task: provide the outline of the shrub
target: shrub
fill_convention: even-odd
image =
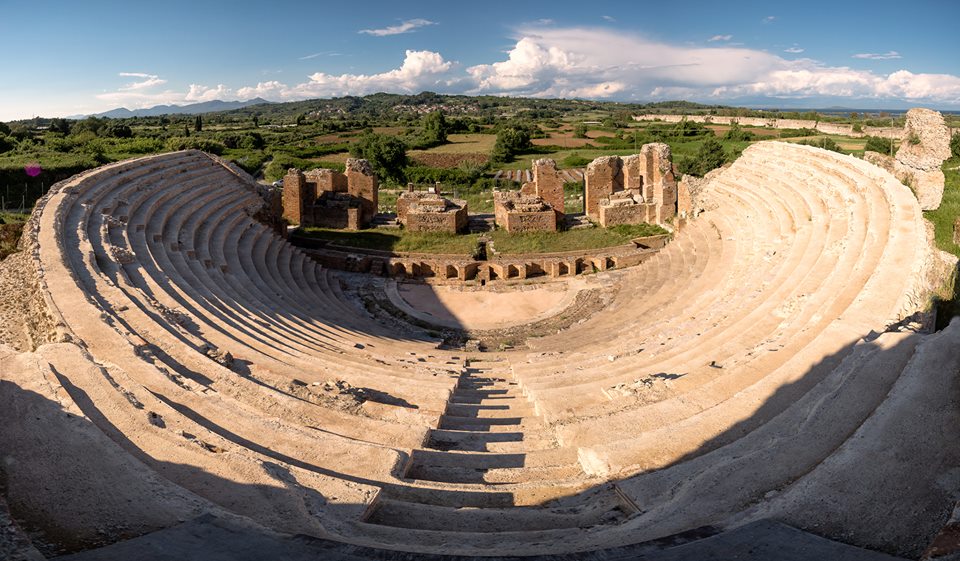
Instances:
[[[526,127],[518,126],[501,128],[498,132],[495,144],[491,154],[491,160],[495,162],[502,163],[511,161],[515,155],[532,147],[530,131]]]
[[[565,167],[583,167],[589,164],[592,161],[589,159],[581,156],[575,152],[568,156],[563,159],[562,162]]]
[[[116,138],[131,138],[133,135],[132,129],[128,125],[120,123],[115,123],[110,126],[108,130],[109,135]]]
[[[807,128],[801,128],[799,129],[781,129],[779,135],[780,138],[789,138],[811,136],[817,135],[817,131]]]
[[[727,158],[722,145],[719,141],[712,137],[706,139],[700,147],[692,160],[687,159],[683,160],[688,170],[680,170],[685,173],[690,173],[701,177],[712,170],[720,167],[725,163]]]
[[[577,123],[573,129],[573,138],[587,138],[587,134],[588,130],[587,126],[583,123]]]
[[[16,141],[12,138],[0,133],[0,154],[5,152],[10,151],[16,148]]]
[[[751,141],[755,139],[756,135],[749,131],[744,130],[736,123],[734,123],[724,136],[724,140],[733,141]]]
[[[960,131],[952,136],[950,143],[951,151],[953,157],[960,157]]]
[[[197,149],[217,155],[221,155],[226,147],[222,143],[212,140],[193,137],[174,137],[167,140],[165,146],[168,150],[173,151],[191,149]]]
[[[867,138],[865,146],[865,151],[871,151],[881,153],[881,154],[892,155],[892,150],[894,143],[892,139],[871,136]]]
[[[839,146],[833,139],[826,137],[821,138],[801,141],[797,144],[812,146],[839,153],[843,153],[842,149]]]
[[[266,168],[264,172],[264,178],[268,181],[275,181],[282,178],[290,168],[297,168],[303,171],[319,168],[324,168],[333,169],[339,171],[344,171],[344,165],[339,163],[325,162],[316,162],[309,160],[300,159],[284,154],[277,154]]]

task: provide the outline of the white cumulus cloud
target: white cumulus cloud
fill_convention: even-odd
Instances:
[[[122,77],[129,77],[140,78],[140,80],[128,83],[121,87],[120,88],[121,91],[133,91],[149,89],[159,85],[165,84],[166,80],[159,78],[159,76],[145,73],[121,72],[117,74]]]
[[[185,101],[194,102],[201,102],[217,100],[222,100],[233,95],[232,90],[221,83],[215,87],[211,87],[195,84],[190,84],[189,89],[184,99]]]
[[[376,29],[362,29],[358,33],[376,36],[388,36],[414,32],[416,29],[431,25],[435,25],[436,23],[426,19],[418,18],[406,20],[397,25]]]

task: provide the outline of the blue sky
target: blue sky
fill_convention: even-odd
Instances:
[[[960,8],[957,0],[845,2],[567,2],[413,2],[219,2],[191,1],[140,2],[0,0],[0,120],[93,113],[118,107],[139,108],[164,103],[182,104],[215,99],[263,98],[279,101],[390,91],[399,93],[438,92],[644,101],[682,99],[714,103],[801,107],[903,108],[917,105],[960,110],[960,34],[956,29]]]

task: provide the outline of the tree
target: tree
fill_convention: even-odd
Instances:
[[[430,113],[423,118],[423,129],[420,135],[421,143],[426,147],[440,145],[446,143],[449,130],[449,126],[446,120],[443,112],[438,110]]]
[[[960,157],[960,131],[951,137],[950,146],[953,157]]]
[[[881,154],[892,155],[893,139],[871,136],[867,138],[864,150],[869,151],[877,152]]]
[[[502,163],[509,162],[517,154],[532,147],[530,139],[530,133],[527,128],[514,126],[502,128],[498,131],[496,141],[490,157],[495,162]]]
[[[714,169],[721,167],[726,161],[726,156],[722,144],[714,138],[710,137],[705,140],[698,150],[693,162],[690,172],[695,175],[703,176]]]
[[[190,135],[189,126],[185,124],[184,127],[184,135],[185,137],[189,137]]]
[[[105,119],[94,117],[88,117],[76,123],[72,126],[72,132],[76,134],[85,131],[91,132],[95,135],[99,136],[102,130],[107,124],[107,120]]]
[[[0,154],[12,150],[17,147],[16,141],[12,138],[7,136],[0,131]]]
[[[70,133],[71,125],[70,127],[70,122],[65,119],[59,118],[55,118],[51,120],[48,130],[66,135]]]
[[[573,129],[573,138],[587,138],[588,129],[585,123],[577,123]]]
[[[362,158],[369,161],[378,177],[382,180],[389,180],[402,185],[405,181],[404,169],[408,163],[406,152],[406,145],[399,138],[370,132],[362,135],[356,143],[351,146],[350,152],[353,157]]]
[[[114,123],[109,127],[108,131],[111,136],[118,138],[131,138],[133,135],[132,129],[128,125],[121,123]]]
[[[259,119],[258,115],[254,115],[253,118],[253,124],[255,128],[259,128]]]
[[[0,122],[0,134],[5,135],[9,135],[11,131],[10,127],[5,123],[4,122]]]
[[[737,141],[752,141],[755,137],[754,133],[741,128],[738,123],[733,123],[724,136],[724,140]]]
[[[194,127],[196,132],[202,132],[203,124],[201,115],[197,115],[195,119],[195,127]]]

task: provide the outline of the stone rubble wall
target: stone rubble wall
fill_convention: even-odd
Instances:
[[[745,126],[765,127],[777,129],[797,129],[806,128],[827,134],[834,134],[855,137],[873,136],[886,138],[899,139],[903,138],[903,129],[892,127],[880,127],[862,126],[862,132],[854,132],[852,124],[844,124],[830,123],[810,120],[723,116],[703,115],[681,115],[652,114],[632,116],[635,121],[660,121],[668,123],[678,123],[684,120],[697,123],[728,125],[735,123]]]
[[[945,177],[941,167],[944,161],[950,157],[950,132],[940,112],[915,107],[907,112],[902,142],[894,158],[886,155],[869,151],[865,152],[863,159],[888,171],[913,190],[920,204],[921,210],[933,210],[939,207],[942,201]]]

